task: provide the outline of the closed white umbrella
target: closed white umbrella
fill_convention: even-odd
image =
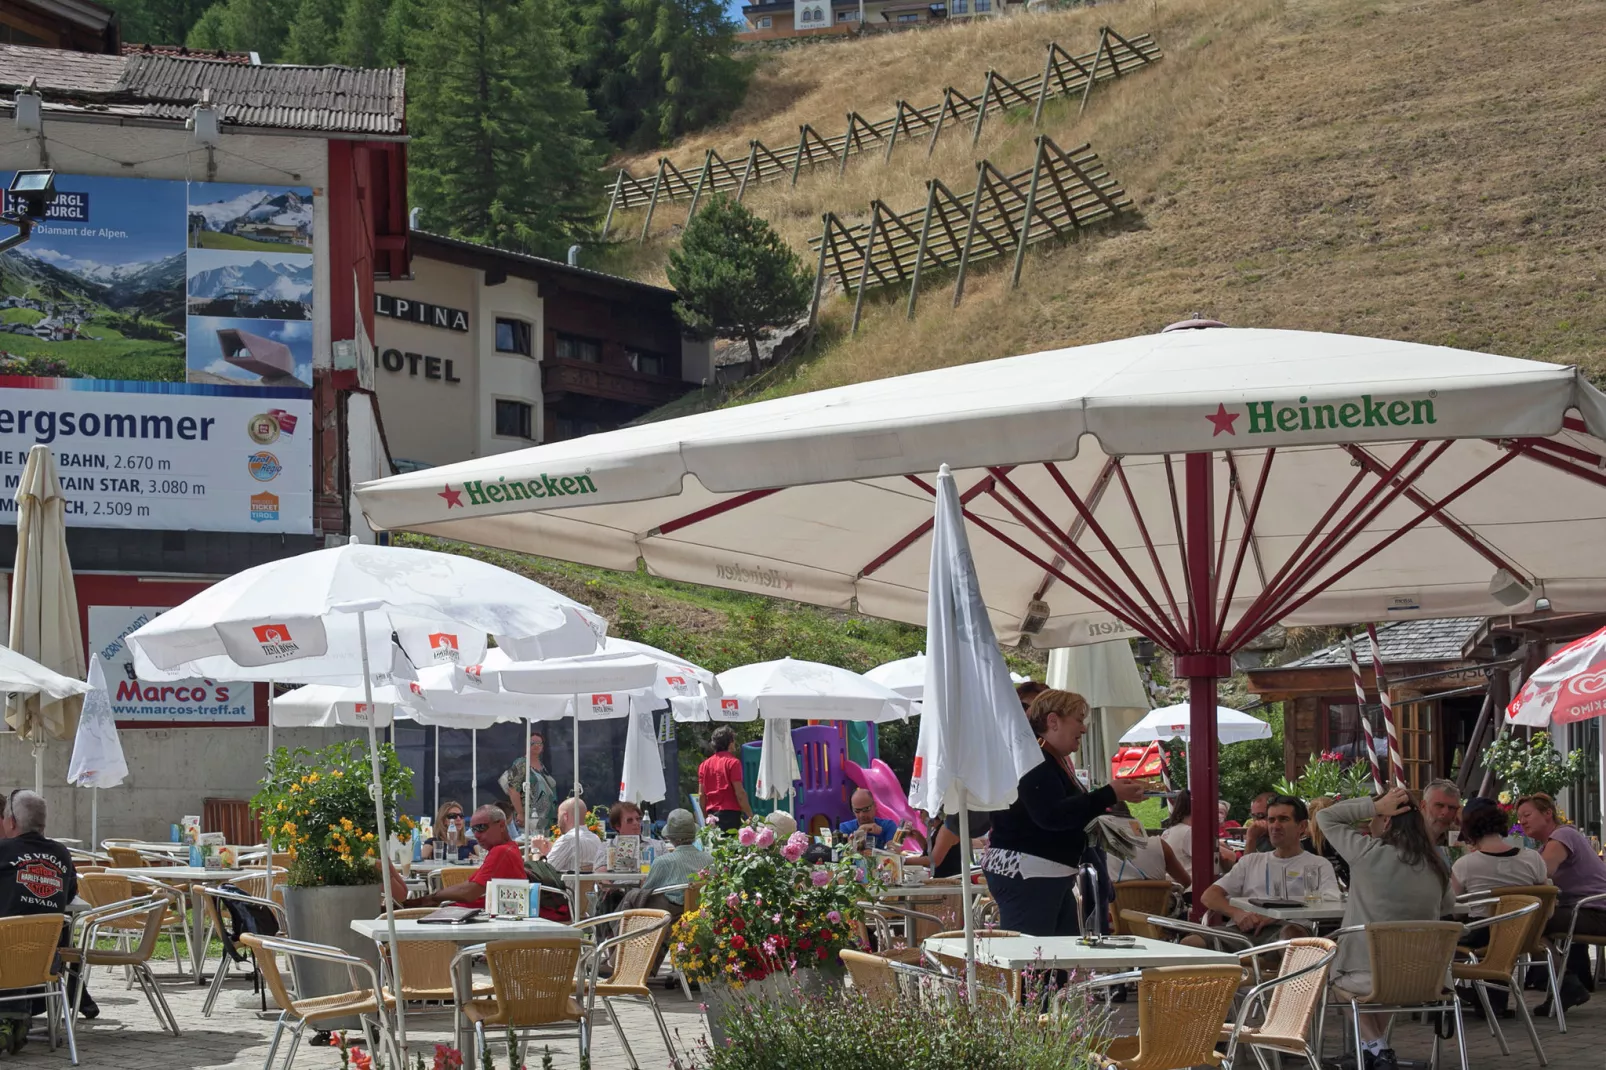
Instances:
[[[9,646],[13,651],[73,680],[82,680],[86,671],[74,578],[66,544],[65,500],[56,471],[54,456],[47,446],[33,445],[16,488],[16,550],[11,592]],[[65,739],[74,734],[82,701],[80,691],[59,697],[36,690],[17,693],[8,706],[7,723],[34,746],[36,792],[43,793],[43,751],[47,738]]]
[[[755,793],[761,799],[779,800],[789,798],[793,790],[794,782],[802,778],[791,736],[790,722],[784,719],[765,718],[761,754]]]
[[[77,728],[67,776],[69,784],[92,789],[91,845],[98,845],[98,793],[100,789],[116,787],[127,777],[129,770],[116,728],[114,711],[105,684],[101,660],[95,657],[90,664],[88,685],[91,689],[85,696]]]
[[[1122,743],[1146,743],[1176,739],[1185,742],[1190,741],[1189,708],[1188,704],[1179,704],[1152,711],[1120,737]],[[1217,740],[1223,745],[1271,738],[1272,730],[1269,723],[1242,712],[1225,707],[1217,706]]]
[[[653,724],[653,712],[639,705],[631,710],[619,790],[619,800],[638,804],[658,802],[666,798],[667,790],[661,754]]]
[[[607,624],[590,609],[527,578],[471,558],[416,549],[358,544],[352,543],[257,566],[218,583],[131,633],[128,639],[139,675],[170,673],[219,679],[354,684],[364,688],[364,701],[372,708],[374,683],[389,683],[391,633],[423,619],[460,633],[496,636],[500,646],[515,644],[533,656],[579,654],[594,650]],[[384,810],[376,724],[370,716],[367,726],[383,892],[393,969],[400,970],[394,923],[389,837]],[[406,1049],[405,1008],[397,1004],[398,1032],[403,1055]]]
[[[958,813],[967,990],[975,1003],[974,920],[971,913],[970,810],[1001,811],[1015,802],[1019,778],[1044,760],[1020,704],[996,639],[979,586],[965,531],[958,491],[947,465],[942,465],[938,473],[930,569],[927,627],[927,671],[920,730],[909,793],[909,805],[929,813]]]

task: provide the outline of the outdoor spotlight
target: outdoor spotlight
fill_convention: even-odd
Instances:
[[[1550,612],[1552,608],[1552,602],[1546,597],[1540,597],[1535,601],[1533,609],[1535,613],[1543,613]]]
[[[54,181],[55,175],[52,169],[20,170],[15,173],[7,192],[7,204],[8,214],[18,214],[29,220],[40,220],[44,218],[46,209],[55,196]]]
[[[1514,576],[1504,568],[1496,570],[1490,581],[1488,588],[1489,595],[1504,606],[1516,606],[1525,601],[1533,591],[1528,584]]]
[[[1143,636],[1134,641],[1134,657],[1136,662],[1141,665],[1147,667],[1153,663],[1156,655],[1156,643],[1150,638]]]
[[[1051,613],[1050,606],[1045,602],[1039,599],[1033,599],[1028,605],[1020,630],[1026,635],[1037,635],[1046,624]]]

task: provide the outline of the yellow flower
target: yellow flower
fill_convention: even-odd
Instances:
[[[318,782],[319,776],[317,772],[313,771],[306,776],[306,782],[314,784]]]
[[[301,790],[300,784],[291,784],[289,790],[292,793],[299,794]]]
[[[337,769],[332,772],[332,776],[338,778],[343,777],[343,771],[338,769]]]
[[[1503,805],[1510,805],[1512,801],[1512,797],[1510,791],[1501,791],[1498,796],[1498,801]]]

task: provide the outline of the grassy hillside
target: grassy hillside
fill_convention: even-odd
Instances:
[[[973,276],[960,309],[950,309],[951,277],[935,276],[913,326],[903,320],[902,292],[870,300],[859,337],[846,339],[847,301],[827,303],[824,340],[802,364],[773,373],[744,396],[794,392],[936,367],[1147,332],[1198,311],[1240,326],[1290,327],[1405,338],[1606,369],[1606,315],[1601,278],[1606,225],[1599,173],[1606,151],[1598,120],[1606,89],[1606,6],[1587,0],[1427,0],[1411,3],[1346,0],[1128,0],[1084,10],[788,52],[766,62],[747,106],[728,124],[668,153],[676,161],[757,135],[784,141],[804,121],[837,133],[849,107],[872,117],[890,111],[898,97],[925,103],[949,83],[975,93],[988,65],[1010,76],[1039,68],[1047,39],[1080,53],[1091,49],[1101,22],[1127,33],[1154,31],[1167,58],[1115,85],[1100,85],[1080,121],[1071,105],[1051,109],[1043,128],[1063,146],[1090,140],[1140,206],[1140,225],[1031,253],[1018,292],[996,264]],[[898,209],[922,203],[926,176],[969,187],[975,158],[965,136],[943,141],[929,162],[921,149],[851,163],[844,178],[818,171],[791,188],[767,185],[748,197],[801,251],[826,208],[842,213],[876,195]],[[1008,169],[1028,164],[1032,131],[1028,115],[990,124],[979,151]],[[635,272],[660,277],[666,243],[618,251]],[[655,230],[676,220],[675,210],[657,214]]]

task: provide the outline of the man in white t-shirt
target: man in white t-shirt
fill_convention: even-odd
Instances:
[[[1301,842],[1307,832],[1309,815],[1305,802],[1290,796],[1277,795],[1267,802],[1266,834],[1271,844],[1271,851],[1246,853],[1229,872],[1204,891],[1202,902],[1209,910],[1226,918],[1232,927],[1258,941],[1288,938],[1310,934],[1298,925],[1276,926],[1274,918],[1234,905],[1228,900],[1254,898],[1303,900],[1308,893],[1336,899],[1340,890],[1330,861],[1304,850]]]
[[[535,847],[554,868],[563,873],[574,872],[577,848],[579,852],[579,869],[583,872],[593,872],[606,864],[606,850],[600,838],[581,823],[580,819],[587,812],[583,800],[571,796],[558,807],[558,822],[561,833],[557,840],[548,842],[542,838],[536,838]]]

